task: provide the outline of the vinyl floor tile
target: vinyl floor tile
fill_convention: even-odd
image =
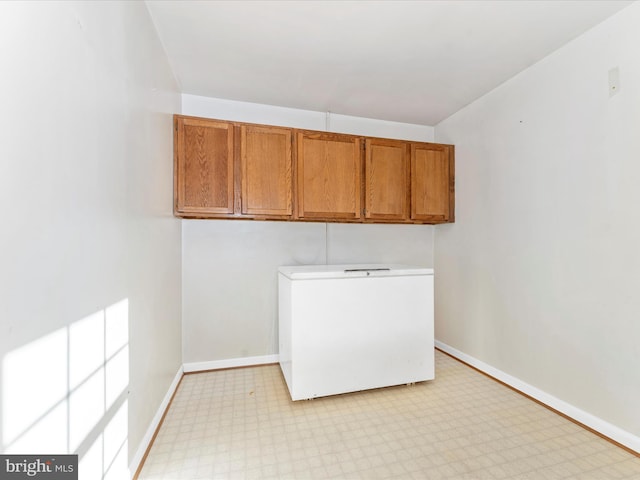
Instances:
[[[555,480],[564,479],[577,480],[640,479],[640,458],[635,456],[444,354],[436,350],[436,377],[434,381],[294,402],[290,398],[278,365],[272,365],[189,374],[184,377],[140,473],[139,480],[256,479],[298,480],[315,479],[370,479]]]

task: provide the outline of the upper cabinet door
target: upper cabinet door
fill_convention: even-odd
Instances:
[[[241,128],[241,172],[242,178],[241,193],[242,215],[273,215],[292,216],[292,129],[244,125]]]
[[[176,117],[175,121],[176,149],[174,199],[176,212],[191,214],[234,214],[233,126],[229,123],[181,117]]]
[[[361,139],[355,136],[326,133],[299,132],[297,136],[297,217],[308,219],[312,218],[361,220]]]
[[[409,178],[409,146],[407,142],[381,139],[367,139],[365,145],[366,158],[365,169],[365,218],[374,220],[407,221],[409,217],[410,189]]]
[[[411,219],[428,221],[435,223],[453,221],[453,213],[454,199],[453,195],[454,179],[453,148],[447,145],[429,144],[411,144]]]

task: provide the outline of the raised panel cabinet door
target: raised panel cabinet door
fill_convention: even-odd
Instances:
[[[242,176],[241,193],[242,214],[288,216],[292,215],[292,129],[244,125],[241,128],[241,172]]]
[[[367,139],[365,143],[366,160],[365,165],[365,219],[399,221],[409,219],[410,188],[409,179],[409,146],[407,142],[379,139]]]
[[[297,138],[297,217],[302,218],[314,218],[358,220],[362,218],[361,209],[361,139],[354,136],[324,133],[299,132]]]
[[[234,207],[233,125],[229,123],[181,117],[175,117],[176,128],[175,189],[175,212],[198,215],[223,214],[233,214]]]
[[[452,148],[446,145],[428,144],[412,144],[411,149],[411,219],[416,220],[422,220],[437,223],[453,221],[453,161]]]

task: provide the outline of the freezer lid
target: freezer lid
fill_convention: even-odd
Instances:
[[[279,267],[279,272],[288,278],[293,280],[298,279],[313,279],[367,277],[402,276],[429,275],[433,275],[433,269],[417,266],[398,264],[345,264],[341,265],[317,265],[283,266]]]

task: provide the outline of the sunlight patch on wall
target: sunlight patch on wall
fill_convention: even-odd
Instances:
[[[31,453],[36,454],[48,452],[67,453],[67,410],[65,402],[67,395],[67,346],[68,342],[66,329],[61,329],[7,354],[3,362],[3,399],[2,403],[3,431],[3,452],[8,453]]]
[[[128,334],[128,300],[125,299],[8,353],[2,361],[2,452],[26,454],[76,453],[80,456],[79,473],[83,479],[128,478],[127,459],[129,361]]]

